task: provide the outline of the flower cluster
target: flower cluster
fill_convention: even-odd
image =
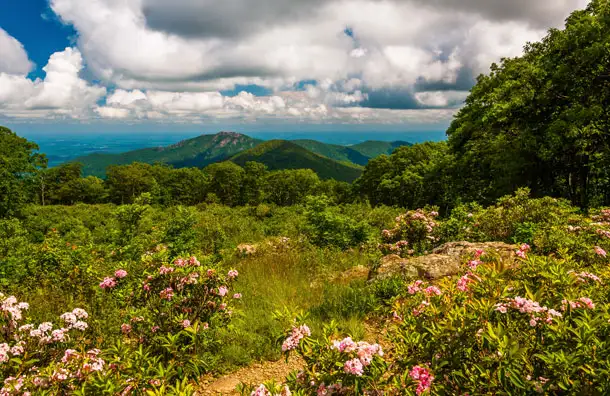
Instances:
[[[409,294],[413,295],[422,292],[427,297],[438,296],[442,295],[442,291],[436,286],[430,286],[423,288],[424,282],[420,280],[418,280],[406,287]]]
[[[420,366],[415,366],[410,370],[409,375],[413,381],[414,380],[417,383],[416,394],[420,395],[430,389],[433,381],[434,381],[434,377],[431,373],[428,368]]]
[[[439,236],[435,234],[439,224],[435,220],[439,213],[435,211],[426,211],[422,209],[414,211],[410,211],[395,218],[395,226],[390,230],[382,230],[382,237],[385,243],[378,246],[384,254],[388,254],[411,255],[417,252],[422,252],[433,246],[432,244],[438,242]]]
[[[499,303],[495,305],[495,311],[502,313],[507,313],[508,309],[513,309],[530,315],[529,325],[533,327],[537,326],[538,322],[543,321],[548,324],[552,323],[554,317],[562,317],[561,313],[553,309],[550,309],[545,306],[541,306],[538,302],[517,296],[516,298],[510,299],[503,303]]]
[[[480,282],[480,278],[479,278],[471,272],[468,272],[460,278],[457,282],[456,286],[459,291],[464,292],[469,292],[470,288],[470,284],[475,283],[478,279]]]
[[[590,281],[598,283],[603,283],[601,279],[597,276],[591,273],[587,272],[583,272],[577,273],[573,271],[569,271],[569,273],[576,277],[577,281],[581,283],[586,283]]]
[[[527,244],[522,244],[518,250],[516,251],[516,255],[522,259],[526,259],[527,257],[527,252],[531,250],[531,247]]]
[[[607,252],[605,250],[598,246],[595,246],[594,248],[594,252],[598,255],[605,258],[607,256]]]
[[[29,309],[29,304],[24,302],[20,302],[13,296],[6,297],[0,292],[0,313],[4,318],[8,320],[8,328],[14,328],[17,322],[21,320],[23,316],[23,311]]]
[[[290,396],[293,394],[292,393],[287,385],[284,385],[281,389],[279,393],[272,394],[267,388],[264,384],[260,384],[255,390],[251,392],[250,396]]]
[[[475,270],[476,270],[478,266],[482,264],[482,262],[480,259],[484,252],[483,250],[477,249],[475,253],[473,260],[470,260],[467,265],[470,269]]]
[[[99,285],[100,288],[105,289],[112,289],[116,287],[118,283],[117,280],[122,279],[127,277],[128,273],[123,269],[117,269],[114,274],[114,277],[105,277],[101,283]]]
[[[311,331],[307,325],[302,325],[297,327],[293,326],[291,333],[285,340],[282,345],[282,351],[285,352],[296,349],[303,338],[311,336]]]
[[[364,368],[370,365],[375,355],[376,356],[383,356],[383,349],[377,344],[370,344],[363,341],[355,343],[350,337],[348,337],[340,341],[334,341],[331,348],[342,353],[351,354],[355,355],[355,357],[349,360],[344,363],[344,372],[351,375],[362,376],[364,371]]]
[[[564,299],[562,301],[562,311],[566,311],[566,310],[568,306],[572,309],[588,309],[592,310],[595,309],[595,305],[591,299],[587,297],[581,297],[576,301],[572,301]]]

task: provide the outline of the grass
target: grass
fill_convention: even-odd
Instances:
[[[243,296],[240,312],[236,312],[231,326],[223,335],[222,359],[225,370],[259,360],[276,360],[280,358],[280,345],[277,340],[283,340],[284,329],[290,324],[277,320],[275,312],[289,309],[293,317],[301,311],[309,314],[307,322],[315,334],[319,334],[323,326],[332,320],[336,321],[341,331],[355,336],[362,336],[365,330],[361,320],[363,316],[363,308],[371,310],[370,300],[372,296],[368,293],[366,282],[356,281],[349,284],[333,282],[336,274],[356,265],[369,265],[369,258],[355,251],[344,252],[331,249],[320,249],[309,246],[297,247],[277,251],[270,251],[244,258],[235,255],[224,263],[226,267],[236,268],[240,273],[237,289]]]

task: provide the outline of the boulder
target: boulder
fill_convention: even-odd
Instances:
[[[241,244],[237,246],[237,250],[240,255],[245,256],[250,256],[256,254],[258,249],[258,245],[242,244]]]
[[[389,255],[382,258],[378,269],[373,279],[385,279],[397,276],[408,278],[418,278],[431,280],[458,274],[464,262],[478,250],[484,251],[486,255],[492,255],[496,257],[508,266],[515,262],[517,246],[498,242],[473,243],[469,242],[449,242],[433,250],[431,254],[416,257],[404,258],[397,255]]]

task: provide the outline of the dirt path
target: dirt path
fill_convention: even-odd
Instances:
[[[273,362],[266,362],[254,364],[222,377],[215,379],[203,379],[201,388],[198,392],[198,395],[240,395],[235,390],[236,386],[241,383],[253,385],[258,385],[263,382],[270,380],[275,380],[281,383],[291,371],[303,367],[304,363],[295,353],[289,359],[288,363],[283,359]]]

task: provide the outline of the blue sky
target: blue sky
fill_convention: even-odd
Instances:
[[[588,0],[549,0],[544,2],[491,0],[439,0],[431,3],[423,0],[307,0],[226,0],[218,3],[191,0],[0,0],[0,123],[17,130],[55,133],[65,130],[96,133],[127,131],[176,131],[231,129],[250,131],[275,130],[296,131],[345,130],[396,131],[444,130],[462,104],[477,75],[487,72],[491,63],[508,56],[518,56],[526,42],[542,39],[549,27],[560,27],[571,11],[586,6]]]

